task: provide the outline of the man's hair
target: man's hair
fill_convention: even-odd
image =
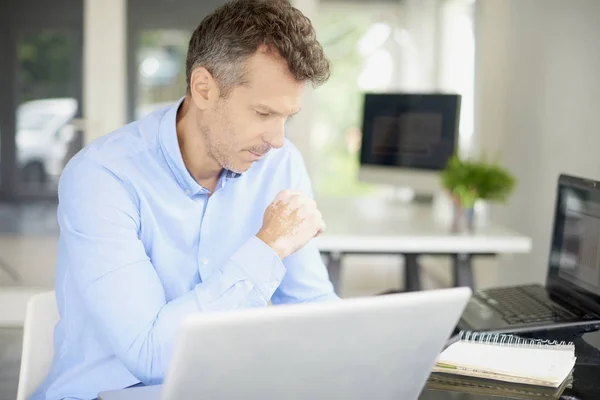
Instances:
[[[222,97],[226,97],[234,87],[246,83],[245,69],[246,61],[262,45],[266,45],[269,51],[281,57],[286,61],[289,71],[294,78],[302,82],[310,82],[315,86],[322,84],[330,77],[330,66],[321,46],[317,40],[315,31],[309,19],[285,0],[234,0],[218,8],[204,19],[196,29],[190,39],[186,63],[186,78],[189,91],[192,71],[197,67],[204,67],[212,74],[218,84]]]

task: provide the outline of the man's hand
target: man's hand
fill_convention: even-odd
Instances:
[[[262,227],[256,236],[272,248],[282,260],[302,248],[313,238],[317,236],[326,229],[321,214],[318,210],[315,201],[311,199],[305,194],[298,191],[285,190],[280,192],[266,210],[264,215]]]

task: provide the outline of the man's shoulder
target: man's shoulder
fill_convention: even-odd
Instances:
[[[288,139],[286,139],[284,146],[279,149],[270,151],[264,161],[265,166],[271,167],[288,168],[292,169],[297,168],[304,168],[304,163],[303,158],[297,147]]]
[[[82,157],[101,163],[112,163],[138,156],[148,150],[151,143],[141,129],[143,121],[135,121],[90,142],[82,151]]]
[[[125,180],[131,171],[136,169],[141,165],[148,165],[156,153],[158,132],[160,116],[157,112],[133,122],[93,140],[75,155],[66,165],[60,179],[62,186],[71,186],[66,183],[78,182],[78,185],[82,185],[82,180],[86,180],[86,177],[95,177],[101,179],[112,179]]]
[[[156,112],[139,120],[134,121],[126,125],[93,140],[88,144],[74,157],[72,161],[82,164],[91,163],[100,165],[110,169],[121,164],[128,164],[137,159],[154,154],[157,146],[158,130],[161,114]]]
[[[264,159],[256,163],[250,170],[250,174],[244,173],[250,177],[250,181],[254,183],[262,182],[261,183],[279,186],[283,188],[288,188],[295,187],[298,181],[302,179],[306,173],[306,168],[301,153],[293,143],[286,139],[284,146],[276,150],[272,150],[266,155]]]

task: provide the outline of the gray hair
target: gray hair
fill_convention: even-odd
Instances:
[[[194,32],[189,43],[186,64],[186,78],[189,92],[192,71],[198,67],[205,67],[217,81],[222,97],[227,97],[235,86],[245,84],[247,78],[245,72],[246,61],[262,45],[266,45],[270,51],[282,57],[287,63],[290,73],[299,81],[310,81],[315,87],[323,83],[330,77],[330,64],[317,40],[315,31],[309,19],[285,0],[234,0],[218,8],[204,19]]]

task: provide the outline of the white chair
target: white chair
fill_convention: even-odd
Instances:
[[[60,320],[54,291],[49,291],[35,295],[28,301],[23,333],[23,347],[17,396],[17,400],[25,400],[32,395],[45,378],[50,368],[52,361],[54,352],[53,341],[53,334],[56,323]]]

